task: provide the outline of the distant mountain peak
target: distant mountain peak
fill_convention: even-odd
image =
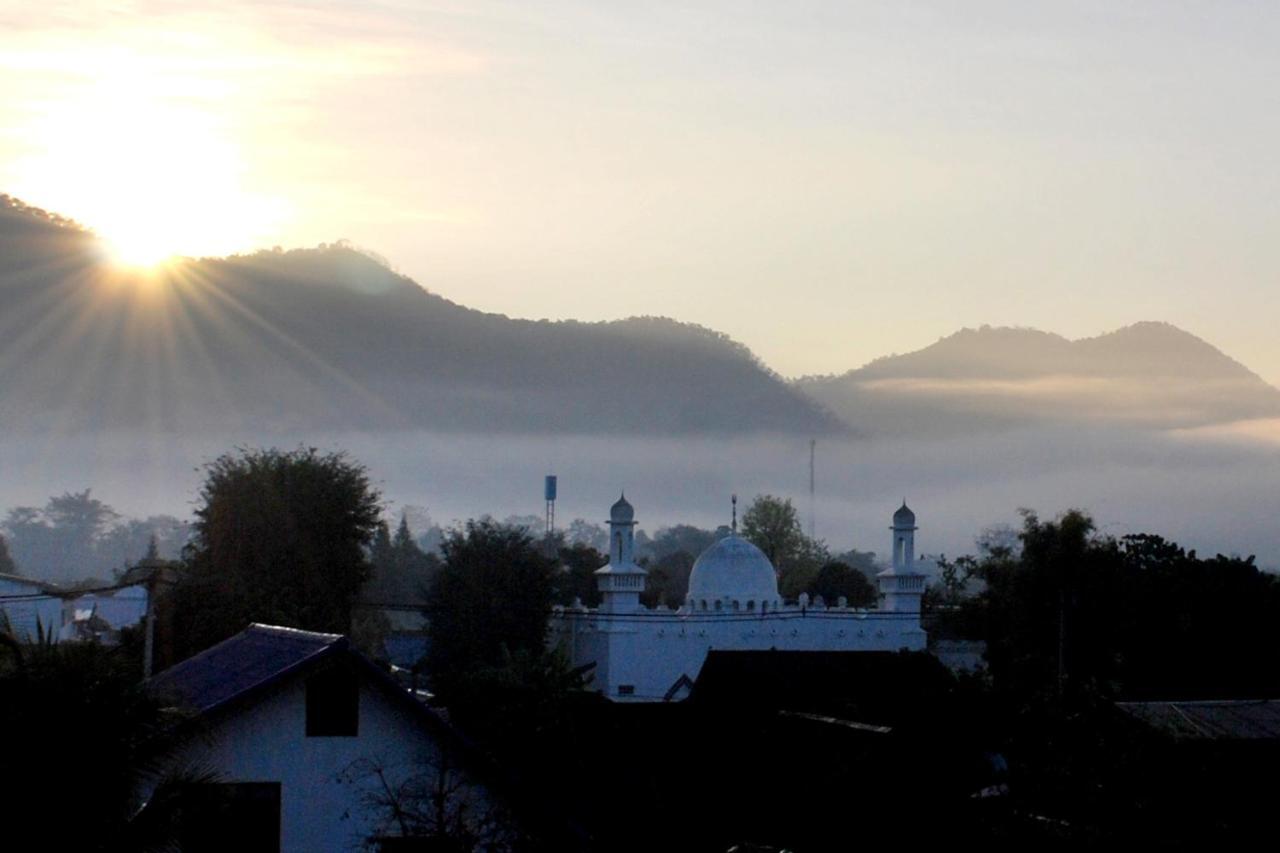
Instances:
[[[1138,424],[1168,428],[1280,415],[1280,392],[1203,339],[1167,322],[1143,321],[1094,337],[1073,340],[1032,329],[983,327],[962,330],[915,352],[879,359],[840,376],[799,380],[798,386],[852,424],[877,432],[945,434],[1045,421]]]

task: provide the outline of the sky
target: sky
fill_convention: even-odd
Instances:
[[[348,240],[379,253],[428,289],[468,306],[520,317],[596,320],[662,314],[728,332],[785,376],[844,371],[881,355],[917,349],[964,326],[1021,324],[1080,338],[1142,320],[1165,320],[1202,336],[1274,383],[1280,383],[1280,347],[1274,334],[1280,267],[1280,87],[1280,7],[1267,2],[791,2],[787,3],[413,2],[0,2],[0,190],[93,226],[129,262]]]

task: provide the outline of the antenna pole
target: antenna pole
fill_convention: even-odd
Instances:
[[[811,439],[810,444],[809,479],[810,512],[809,527],[809,533],[810,539],[816,539],[816,484],[815,471],[816,439]]]

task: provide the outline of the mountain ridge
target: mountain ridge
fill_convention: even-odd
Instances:
[[[1129,360],[1118,365],[1131,370],[1137,353],[1147,362],[1155,355],[1167,358],[1171,351],[1184,355],[1194,348],[1196,355],[1263,381],[1258,374],[1196,335],[1169,322],[1145,320],[1136,322],[1096,335],[1072,339],[1059,334],[1030,327],[992,326],[964,327],[920,349],[877,357],[859,367],[840,372],[803,375],[792,381],[800,383],[840,380],[853,376],[921,376],[960,375],[957,371],[968,370],[972,376],[990,376],[976,369],[981,366],[997,366],[1004,375],[1036,375],[1044,371],[1033,369],[1038,360],[1027,361],[1025,349],[1016,353],[1022,360],[1013,360],[1009,344],[1030,343],[1037,345],[1042,353],[1061,355],[1072,352],[1088,354],[1085,364],[1096,370],[1107,359],[1122,355]],[[949,359],[963,358],[975,343],[983,345],[986,362],[953,361],[942,371],[934,359],[941,357]],[[1130,345],[1124,353],[1115,352],[1117,342],[1128,343],[1141,338],[1141,347]]]
[[[741,343],[716,330],[666,317],[641,316],[609,321],[522,319],[465,307],[394,271],[383,258],[342,241],[310,249],[272,250],[219,258],[181,259],[151,274],[120,272],[106,263],[92,233],[73,221],[0,195],[0,427],[19,430],[137,428],[177,431],[420,428],[475,431],[669,434],[953,434],[1047,422],[1111,424],[1166,429],[1280,415],[1280,391],[1206,341],[1169,323],[1145,321],[1079,340],[1026,327],[966,327],[914,352],[885,356],[843,373],[786,380]]]
[[[915,352],[879,358],[843,374],[800,378],[795,385],[848,421],[855,421],[871,434],[946,435],[1054,422],[1104,424],[1155,429],[1176,429],[1257,418],[1280,417],[1280,392],[1257,374],[1197,336],[1168,323],[1144,320],[1101,335],[1071,340],[1057,334],[1019,327],[965,328]]]
[[[149,274],[114,271],[95,253],[90,234],[34,208],[6,202],[0,213],[0,424],[8,429],[89,429],[146,427],[160,430],[444,429],[529,432],[712,433],[803,432],[829,435],[847,432],[843,424],[764,365],[747,347],[716,331],[666,318],[637,318],[599,323],[514,319],[465,307],[432,292],[347,244],[215,258],[183,259]]]

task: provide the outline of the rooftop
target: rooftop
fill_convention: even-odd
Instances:
[[[1156,730],[1177,740],[1280,740],[1280,700],[1222,700],[1218,701],[1173,701],[1121,702],[1116,705],[1121,711]]]
[[[349,644],[342,635],[319,633],[254,623],[244,631],[156,675],[148,684],[151,690],[182,706],[204,713],[226,704],[250,692],[270,685],[328,654],[345,650]]]

